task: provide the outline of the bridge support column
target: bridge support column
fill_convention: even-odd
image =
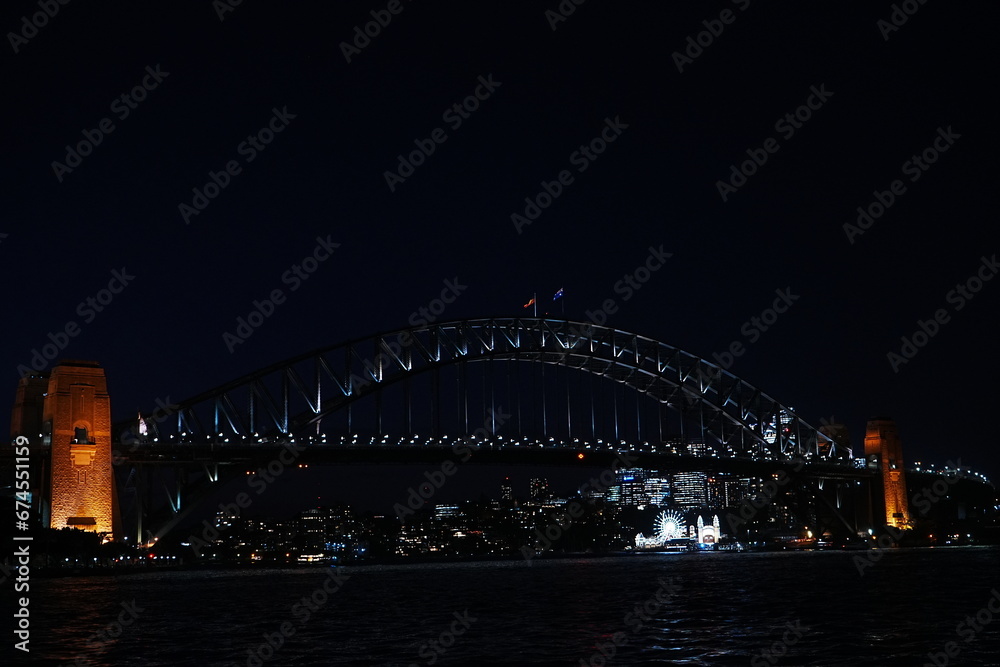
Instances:
[[[52,370],[43,409],[43,431],[51,440],[51,502],[50,527],[58,529],[68,527],[94,531],[112,538],[114,534],[114,512],[111,449],[111,427],[110,404],[104,372],[96,362],[63,361]]]
[[[880,517],[879,506],[883,510],[886,524],[898,529],[904,529],[912,527],[908,506],[907,491],[901,445],[895,423],[888,419],[873,419],[868,421],[865,442],[865,454],[869,466],[877,467],[881,484],[881,494],[878,493],[878,483],[874,485],[874,495],[875,515]]]

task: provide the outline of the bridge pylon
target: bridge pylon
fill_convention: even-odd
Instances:
[[[912,528],[912,523],[908,506],[906,482],[901,443],[895,423],[890,418],[874,418],[868,421],[865,440],[865,455],[869,467],[877,469],[883,492],[878,494],[876,482],[873,501],[875,517],[880,516],[879,512],[883,510],[886,524],[898,529]]]
[[[49,463],[39,484],[39,518],[51,528],[75,528],[97,532],[112,540],[116,532],[116,503],[111,453],[112,428],[110,402],[104,370],[96,362],[63,360],[49,372],[27,375],[20,380],[12,420],[12,436],[22,435],[28,438],[33,450]]]

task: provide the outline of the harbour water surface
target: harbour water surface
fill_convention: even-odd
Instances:
[[[886,550],[873,562],[856,552],[650,554],[641,556],[582,559],[347,567],[331,575],[326,569],[178,571],[36,580],[32,582],[32,664],[129,665],[166,666],[189,665],[599,665],[614,650],[608,665],[923,665],[953,641],[959,652],[944,665],[1000,665],[1000,614],[988,611],[988,602],[1000,610],[1000,548]],[[869,565],[859,572],[860,557]]]

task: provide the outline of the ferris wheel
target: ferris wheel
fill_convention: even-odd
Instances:
[[[683,523],[683,517],[679,512],[672,510],[667,511],[663,511],[657,516],[656,523],[656,537],[661,540],[670,540],[684,537],[685,529]]]

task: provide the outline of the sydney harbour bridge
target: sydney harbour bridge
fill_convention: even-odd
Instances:
[[[671,470],[727,471],[764,478],[784,470],[793,481],[786,491],[814,524],[853,534],[872,527],[871,496],[879,494],[894,462],[853,457],[851,449],[799,417],[792,408],[713,363],[649,337],[589,323],[547,318],[495,318],[454,321],[388,332],[312,351],[254,372],[175,404],[167,402],[135,419],[112,424],[104,372],[96,363],[64,361],[50,372],[20,379],[11,435],[31,444],[36,514],[43,525],[87,528],[145,544],[168,533],[221,484],[255,470],[276,472],[290,466],[440,462],[464,447],[475,464],[589,465],[607,467],[619,452],[631,452],[637,467]]]

